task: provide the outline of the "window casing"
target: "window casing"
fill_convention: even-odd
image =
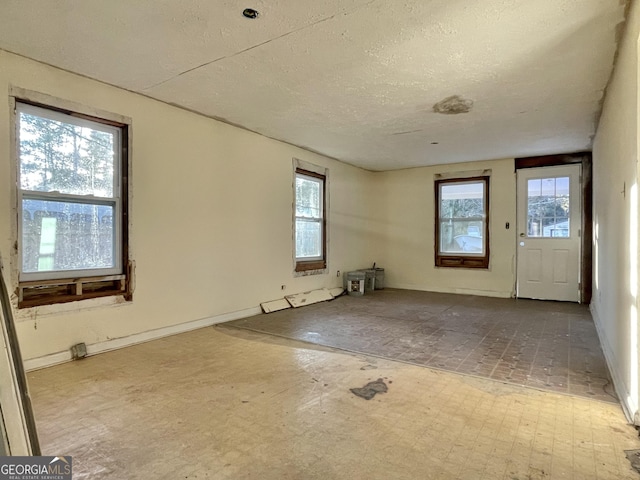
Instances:
[[[489,176],[435,180],[435,265],[441,267],[488,268],[489,264]]]
[[[326,268],[326,176],[315,172],[297,168],[295,174],[295,209],[294,213],[295,251],[295,272],[301,272]]]
[[[25,307],[70,301],[109,295],[121,294],[130,299],[128,289],[127,212],[128,130],[126,125],[44,106],[18,101],[16,105],[16,136],[17,160],[19,307]]]

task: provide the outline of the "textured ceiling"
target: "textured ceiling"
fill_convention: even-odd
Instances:
[[[590,150],[603,92],[612,70],[616,44],[616,32],[624,17],[625,0],[248,0],[242,3],[230,0],[1,0],[0,5],[0,48],[19,54],[210,116],[374,171],[457,162]],[[241,11],[248,6],[261,12],[255,21],[244,18]]]

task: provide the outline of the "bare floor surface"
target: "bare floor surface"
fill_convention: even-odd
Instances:
[[[332,347],[462,373],[495,379],[506,382],[613,402],[617,401],[593,320],[587,306],[569,303],[495,298],[389,289],[370,293],[362,297],[345,296],[332,301],[234,321],[228,325]]]
[[[618,405],[581,397],[547,392],[378,358],[356,355],[228,327],[202,329],[38,371],[28,374],[44,455],[73,455],[75,479],[259,479],[264,480],[301,479],[510,479],[630,479],[640,478],[631,468],[623,450],[640,448],[637,432],[627,424]],[[381,377],[389,389],[367,401],[348,391]]]

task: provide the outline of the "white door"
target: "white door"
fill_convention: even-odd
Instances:
[[[519,169],[517,175],[517,222],[518,226],[517,265],[517,297],[578,302],[580,298],[579,293],[580,263],[580,238],[581,206],[580,187],[581,165],[576,165],[559,166],[527,169]]]

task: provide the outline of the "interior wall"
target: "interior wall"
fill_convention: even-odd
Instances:
[[[473,294],[502,297],[514,296],[515,275],[516,221],[516,179],[513,159],[443,165],[378,173],[377,181],[380,194],[377,200],[379,210],[384,213],[384,219],[380,228],[382,233],[381,266],[385,268],[386,283],[391,287],[452,293]],[[435,206],[434,175],[458,172],[480,171],[491,168],[490,189],[490,269],[440,268],[434,266],[435,226],[434,222]],[[507,222],[511,225],[508,230],[505,226]]]
[[[445,165],[387,172],[369,172],[229,125],[27,59],[0,51],[0,88],[7,92],[14,86],[131,118],[133,127],[132,169],[131,256],[136,263],[134,302],[101,299],[20,310],[16,317],[26,359],[67,351],[75,343],[84,342],[90,345],[190,322],[229,314],[241,316],[255,313],[260,302],[316,288],[343,285],[338,273],[376,264],[384,268],[388,287],[506,297],[514,296],[516,240],[516,183],[513,159]],[[491,169],[490,216],[490,269],[435,268],[434,264],[434,175]],[[297,277],[293,273],[292,201],[293,157],[329,168],[329,260],[327,274]],[[15,238],[14,180],[11,173],[10,118],[8,102],[0,103],[0,177],[4,183],[0,196],[0,253],[5,264],[12,265],[11,287],[17,287],[15,255],[10,254]]]
[[[17,311],[18,329],[25,359],[66,351],[74,344],[82,341],[89,345],[152,330],[234,312],[251,313],[262,302],[317,288],[343,285],[335,272],[361,268],[374,262],[376,246],[361,239],[371,238],[374,217],[372,173],[196,114],[2,51],[0,51],[0,91],[8,95],[11,85],[132,118],[132,191],[130,249],[136,264],[134,301],[128,302],[98,299]],[[292,235],[293,157],[329,168],[329,251],[328,274],[296,277],[293,272]],[[14,245],[16,215],[15,186],[11,165],[14,160],[10,144],[11,117],[7,100],[0,103],[0,253],[5,266],[11,265],[11,274],[4,273],[13,290],[17,285]]]
[[[594,258],[593,297],[591,307],[601,340],[614,380],[617,391],[629,415],[638,423],[638,371],[638,233],[638,113],[638,37],[640,30],[640,7],[637,2],[633,2],[620,48],[616,67],[606,95],[602,114],[593,146],[594,190],[593,200],[594,214]]]

